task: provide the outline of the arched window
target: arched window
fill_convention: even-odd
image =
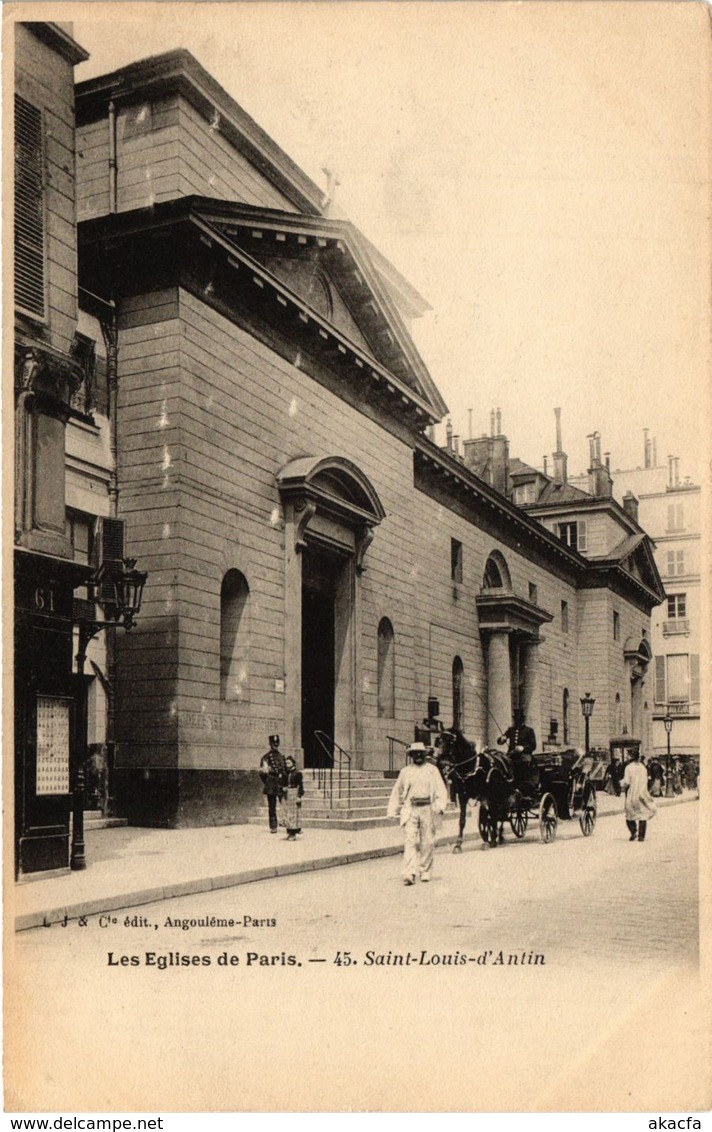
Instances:
[[[565,745],[569,743],[569,692],[567,688],[564,688],[563,693],[562,708],[563,730],[563,738],[562,740]]]
[[[385,617],[380,620],[378,628],[377,684],[378,698],[378,717],[391,719],[395,717],[395,662],[394,631],[391,622]]]
[[[220,603],[220,695],[222,700],[245,700],[249,698],[249,587],[244,575],[235,569],[230,569],[222,580]]]
[[[511,578],[506,560],[500,552],[495,550],[489,556],[486,563],[483,580],[483,589],[504,589],[511,592]]]
[[[464,730],[464,695],[463,664],[460,657],[456,656],[453,661],[452,668],[452,687],[453,721],[454,727],[459,730]]]

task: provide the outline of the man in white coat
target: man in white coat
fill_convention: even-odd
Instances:
[[[404,830],[403,880],[405,885],[414,885],[417,874],[424,883],[430,880],[434,853],[435,833],[435,814],[441,815],[447,806],[448,796],[445,784],[439,771],[432,763],[425,761],[429,750],[424,743],[414,743],[408,750],[407,754],[412,761],[401,770],[391,794],[387,812],[389,817],[396,818],[400,811],[400,824]]]

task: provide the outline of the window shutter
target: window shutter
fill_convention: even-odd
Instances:
[[[100,520],[99,543],[99,565],[104,567],[105,579],[100,583],[98,597],[100,601],[111,602],[114,598],[113,578],[115,571],[121,567],[124,556],[124,521],[105,517]]]
[[[693,703],[700,703],[700,684],[699,661],[699,654],[690,654],[690,701]]]
[[[689,680],[689,663],[687,654],[671,654],[667,656],[668,698],[669,703],[684,703],[689,702],[690,695]]]
[[[666,703],[665,675],[665,656],[655,656],[655,703]]]
[[[15,265],[15,299],[16,305],[40,317],[45,315],[44,187],[43,180],[42,116],[40,110],[16,95],[15,100],[15,206],[14,221]]]
[[[582,551],[587,549],[587,525],[585,521],[579,520],[578,522],[577,537],[577,550]]]

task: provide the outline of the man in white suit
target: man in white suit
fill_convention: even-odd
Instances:
[[[400,811],[400,824],[404,830],[403,880],[405,885],[413,885],[418,874],[424,883],[430,880],[434,853],[435,831],[435,814],[442,815],[447,805],[448,797],[446,787],[439,770],[430,762],[425,762],[429,749],[424,743],[414,743],[408,750],[407,754],[412,761],[401,770],[391,794],[387,812],[389,817],[396,818]]]

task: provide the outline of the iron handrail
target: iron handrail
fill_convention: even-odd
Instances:
[[[396,745],[401,746],[407,749],[409,745],[408,742],[389,735],[387,737],[389,744],[389,773],[393,774],[395,770]]]
[[[351,798],[351,768],[352,762],[351,755],[346,751],[331,737],[322,731],[316,730],[314,736],[329,760],[327,766],[316,768],[317,788],[321,790],[324,798],[332,807],[333,803],[333,771],[337,768],[337,796],[340,801],[343,796],[343,790],[344,766],[345,772],[347,807],[350,808]]]

